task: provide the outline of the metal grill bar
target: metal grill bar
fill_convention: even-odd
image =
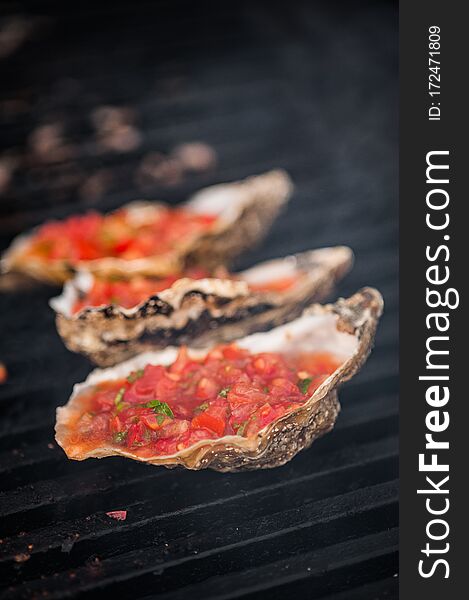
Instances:
[[[2,476],[2,489],[10,487],[10,479],[16,487],[22,480],[25,484],[30,481],[39,479],[45,475],[50,468],[57,463],[62,463],[63,457],[60,450],[54,447],[52,449],[42,441],[36,444],[32,443],[20,450],[7,450],[0,454],[0,476]],[[348,419],[348,413],[344,416],[338,429],[353,428],[360,426],[364,428],[373,420],[378,427],[378,421],[396,417],[395,396],[385,397],[384,406],[378,399],[376,404],[370,407],[361,405],[357,411],[365,411],[365,415],[352,413],[352,420]],[[12,455],[15,459],[15,467],[11,469]],[[355,429],[347,435],[351,436],[358,435]],[[43,469],[37,471],[42,465]]]

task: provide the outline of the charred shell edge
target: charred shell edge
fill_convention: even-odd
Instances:
[[[337,388],[353,376],[365,362],[371,350],[376,329],[383,307],[383,301],[379,292],[372,288],[364,288],[351,297],[326,306],[314,305],[304,311],[304,315],[337,315],[336,330],[354,336],[357,342],[356,348],[351,355],[315,392],[303,406],[267,426],[252,440],[236,436],[226,436],[220,439],[200,442],[171,456],[143,458],[123,449],[102,447],[81,455],[66,452],[66,441],[68,417],[75,410],[79,410],[77,398],[84,389],[99,380],[131,372],[139,361],[151,361],[151,355],[142,355],[110,369],[93,371],[84,383],[76,385],[67,405],[57,408],[56,439],[71,459],[82,460],[90,457],[123,456],[151,464],[174,467],[179,465],[191,469],[211,468],[220,471],[233,471],[275,467],[284,464],[301,450],[310,446],[314,440],[332,429],[340,408],[337,397]],[[166,351],[154,355],[153,360],[165,363],[163,357]],[[269,334],[256,334],[247,339],[259,338]]]
[[[353,261],[353,253],[349,248],[342,246],[310,251],[279,259],[264,262],[238,275],[246,280],[237,281],[213,279],[193,280],[185,278],[177,281],[169,288],[130,309],[112,305],[86,308],[71,316],[71,309],[80,292],[89,289],[92,283],[93,274],[82,272],[65,285],[62,295],[49,301],[57,314],[56,322],[59,333],[70,350],[85,354],[99,366],[110,366],[143,351],[184,343],[196,343],[200,346],[217,340],[226,341],[274,326],[299,316],[305,306],[324,299],[336,283],[350,268]],[[254,281],[260,272],[283,272],[286,268],[288,272],[300,271],[304,274],[294,288],[283,293],[253,292],[249,290],[247,281]]]
[[[45,264],[41,261],[25,259],[23,253],[38,228],[17,236],[2,257],[0,264],[1,272],[20,271],[34,278],[52,283],[62,283],[71,278],[77,270],[83,269],[102,274],[119,274],[127,277],[132,274],[164,275],[177,270],[184,266],[204,262],[207,266],[221,264],[232,258],[261,239],[266,233],[282,207],[289,199],[293,186],[288,174],[282,170],[273,170],[257,176],[252,176],[240,181],[212,186],[201,190],[189,199],[183,206],[192,212],[210,212],[220,215],[218,226],[215,231],[197,238],[186,240],[174,253],[163,256],[155,256],[132,260],[127,260],[111,257],[81,262],[75,267],[64,261]],[[133,210],[135,217],[149,210],[156,210],[161,204],[149,202],[134,202],[125,206]]]

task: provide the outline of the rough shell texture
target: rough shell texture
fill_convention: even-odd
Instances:
[[[146,353],[110,369],[94,371],[83,384],[76,385],[67,405],[57,409],[56,438],[70,459],[82,460],[91,457],[99,458],[114,455],[120,455],[140,461],[168,467],[183,466],[190,469],[211,468],[220,471],[233,471],[275,467],[285,463],[301,450],[310,446],[314,440],[332,429],[340,408],[337,397],[337,388],[356,373],[364,363],[371,349],[377,324],[382,311],[383,303],[381,295],[373,288],[364,288],[349,299],[340,299],[337,303],[323,306],[313,304],[299,319],[268,332],[255,334],[238,341],[239,345],[254,351],[287,351],[291,349],[327,350],[336,353],[343,361],[340,367],[321,385],[304,405],[261,430],[256,438],[249,439],[238,436],[226,436],[220,439],[200,442],[171,456],[157,456],[143,457],[131,451],[116,447],[100,447],[85,451],[69,439],[68,423],[74,420],[80,412],[80,394],[100,381],[122,376],[149,363],[156,364],[170,364],[177,353],[173,347],[158,353]],[[205,351],[198,351],[202,356]]]
[[[207,234],[184,238],[173,252],[132,260],[110,257],[88,261],[82,261],[72,266],[66,261],[40,261],[26,256],[25,252],[35,231],[18,236],[2,257],[1,268],[3,272],[18,271],[40,280],[55,283],[62,283],[72,277],[77,270],[84,269],[103,275],[114,275],[129,276],[135,274],[155,275],[162,276],[178,270],[188,265],[203,264],[208,267],[228,262],[260,240],[266,233],[282,207],[289,199],[292,189],[292,184],[287,174],[281,170],[275,170],[237,182],[212,186],[197,193],[181,206],[192,212],[214,214],[218,215],[215,227]],[[147,202],[136,202],[126,205],[134,220],[145,220],[161,209],[162,204]]]
[[[184,344],[203,346],[216,342],[228,341],[259,331],[263,331],[298,317],[304,308],[313,302],[323,300],[339,278],[350,269],[353,254],[348,247],[336,247],[306,252],[281,259],[266,262],[239,274],[240,281],[213,279],[196,280],[182,279],[166,290],[131,309],[111,305],[85,309],[73,316],[71,309],[80,292],[89,289],[92,283],[92,274],[82,273],[66,284],[62,295],[52,300],[51,305],[57,312],[56,325],[61,336],[69,350],[85,354],[99,366],[110,366],[144,351]],[[281,277],[298,274],[299,280],[292,288],[282,292],[249,291],[248,284],[271,277]]]

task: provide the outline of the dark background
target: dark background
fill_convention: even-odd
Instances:
[[[57,291],[42,286],[0,294],[0,360],[6,364],[10,379],[0,390],[0,577],[6,597],[69,596],[136,598],[331,598],[342,600],[397,597],[397,385],[397,267],[397,6],[390,2],[191,2],[38,3],[7,2],[0,7],[0,117],[2,125],[0,160],[0,245],[5,248],[15,234],[48,218],[91,209],[108,209],[140,196],[177,202],[204,185],[243,177],[274,167],[286,167],[297,186],[294,197],[265,242],[237,264],[242,268],[265,259],[324,245],[347,244],[356,252],[356,266],[337,291],[345,296],[368,284],[382,291],[386,305],[374,352],[362,373],[345,387],[341,395],[343,410],[334,431],[283,467],[274,470],[230,475],[211,472],[166,471],[117,458],[70,463],[53,441],[54,411],[91,369],[86,360],[67,351],[57,336],[47,299]],[[179,143],[203,141],[216,152],[217,165],[197,173],[181,169],[172,158]],[[123,524],[107,518],[104,512],[127,508],[128,518]]]

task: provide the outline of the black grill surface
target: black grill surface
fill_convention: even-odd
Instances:
[[[335,430],[282,468],[249,473],[225,474],[152,468],[119,458],[69,462],[53,440],[54,409],[67,400],[74,382],[81,381],[91,369],[88,361],[65,350],[55,330],[53,315],[46,302],[57,290],[40,286],[0,293],[1,359],[7,366],[10,378],[0,389],[0,578],[5,598],[201,598],[330,598],[345,600],[397,597],[398,486],[397,481],[397,307],[397,16],[395,4],[384,2],[289,2],[187,3],[33,3],[10,2],[3,5],[0,23],[21,34],[13,45],[0,44],[2,146],[0,246],[5,247],[16,233],[51,217],[91,208],[108,209],[142,196],[177,202],[204,185],[238,178],[278,166],[288,169],[297,186],[293,199],[264,242],[236,265],[242,268],[265,259],[324,245],[347,244],[356,252],[356,266],[337,291],[343,297],[368,284],[382,291],[386,305],[373,354],[360,375],[342,389],[342,410]],[[168,155],[177,144],[199,139],[215,148],[219,163],[212,171],[142,183],[136,174],[150,151]],[[130,107],[130,118],[141,137],[125,152],[98,149],[90,115],[98,106]],[[34,129],[45,124],[60,124],[66,147],[54,159],[33,157]],[[104,513],[122,508],[129,512],[125,522],[113,521]]]

